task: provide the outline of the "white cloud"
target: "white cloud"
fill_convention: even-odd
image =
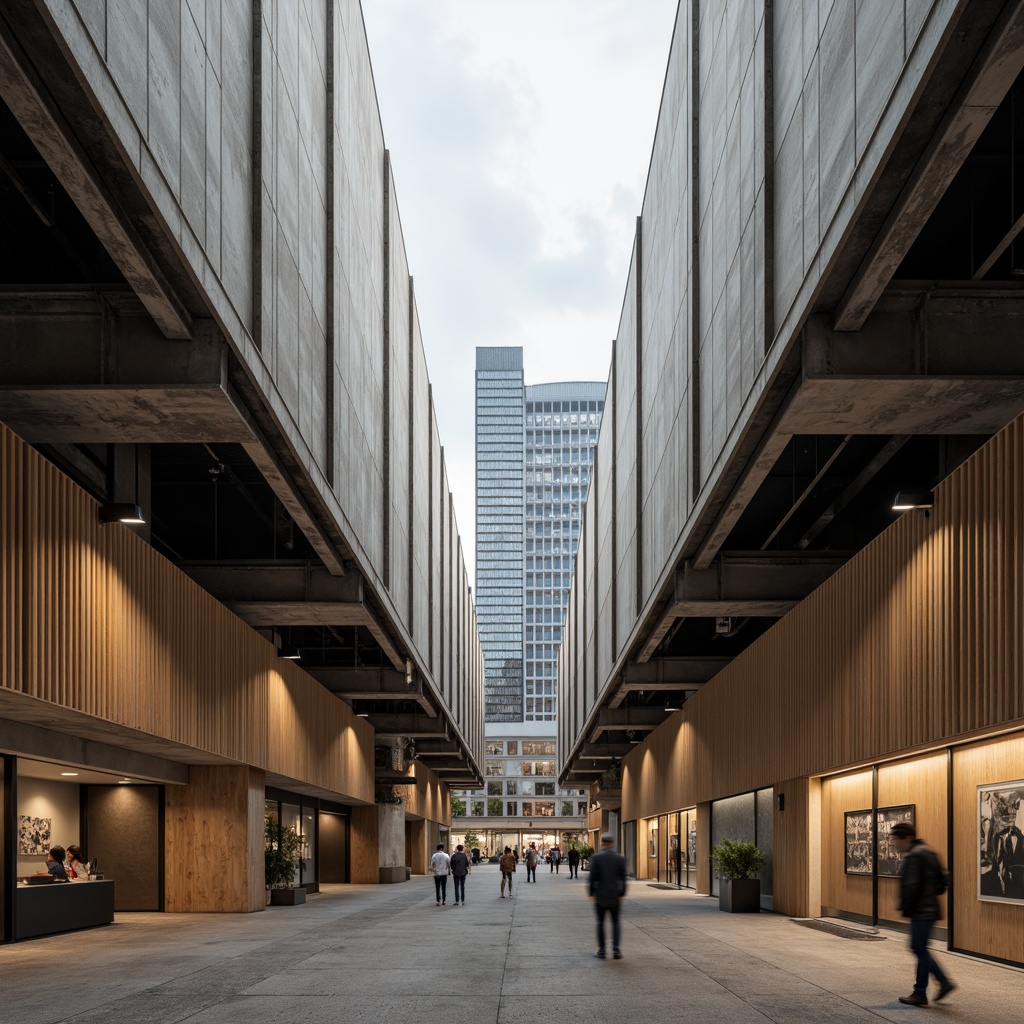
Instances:
[[[386,145],[391,152],[399,208],[459,525],[470,572],[474,562],[474,365],[477,345],[523,345],[526,382],[605,378],[622,303],[637,215],[640,211],[677,0],[362,0]]]

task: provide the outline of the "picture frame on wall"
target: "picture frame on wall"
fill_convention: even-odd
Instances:
[[[844,812],[845,836],[845,874],[872,876],[873,871],[873,844],[872,813],[870,809]],[[902,858],[891,839],[891,828],[898,823],[905,822],[914,826],[916,807],[913,803],[878,808],[875,821],[878,837],[878,868],[877,873],[879,877],[897,877]]]
[[[21,815],[19,818],[18,855],[46,855],[51,847],[52,819],[47,818]]]
[[[1024,780],[1015,780],[978,786],[978,900],[1016,904],[1024,904]]]

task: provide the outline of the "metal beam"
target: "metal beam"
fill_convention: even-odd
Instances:
[[[943,120],[909,178],[860,267],[835,311],[834,326],[837,331],[857,331],[862,327],[926,222],[935,209],[1024,65],[1024,4],[1008,4],[985,41],[973,65],[964,79]]]

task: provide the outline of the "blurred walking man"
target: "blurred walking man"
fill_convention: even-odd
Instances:
[[[613,849],[614,837],[606,833],[602,838],[602,849],[590,859],[589,894],[594,903],[597,916],[598,957],[604,959],[606,955],[604,920],[606,915],[611,916],[612,946],[614,959],[621,959],[620,940],[620,902],[626,890],[626,859]]]

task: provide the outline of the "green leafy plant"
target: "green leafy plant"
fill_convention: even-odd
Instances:
[[[488,815],[494,817],[502,816],[503,811],[502,801],[500,798],[492,797],[487,800]]]
[[[760,869],[764,862],[764,855],[754,843],[724,839],[712,850],[712,860],[719,877],[734,879],[744,879],[752,877]]]
[[[271,814],[265,817],[265,883],[268,888],[289,888],[293,886],[295,866],[305,867],[304,861],[300,856],[303,840],[293,827],[281,824]]]
[[[462,817],[466,816],[466,802],[464,799],[453,796],[451,798],[451,813],[453,817]]]
[[[474,831],[470,830],[465,832],[463,842],[466,850],[471,850],[479,844],[479,835]]]
[[[572,801],[562,801],[562,816],[572,816]]]

